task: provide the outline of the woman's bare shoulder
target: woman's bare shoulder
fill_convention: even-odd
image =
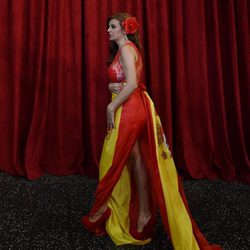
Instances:
[[[120,48],[121,54],[121,58],[133,58],[137,60],[137,52],[133,46],[129,43],[126,44],[125,44]]]

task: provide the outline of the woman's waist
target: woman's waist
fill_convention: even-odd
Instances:
[[[141,82],[137,82],[137,86],[139,86],[137,88],[142,90],[145,91],[146,91],[146,87],[144,83],[140,81]],[[119,80],[114,81],[110,81],[110,83],[121,83],[122,85],[126,85],[127,84],[125,79],[123,80],[117,81]]]
[[[135,89],[126,100],[125,102],[131,101],[137,99],[141,100],[141,93],[142,95],[145,90],[146,89],[144,89],[139,87]],[[112,92],[112,100],[113,100],[119,95]]]

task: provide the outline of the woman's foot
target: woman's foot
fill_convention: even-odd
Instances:
[[[95,216],[91,216],[91,217],[87,215],[82,218],[81,222],[84,228],[85,228],[89,231],[94,233],[97,235],[102,236],[100,235],[105,235],[106,233],[105,227],[106,221],[109,217],[111,213],[111,211],[109,207],[107,207],[106,210],[94,215]]]
[[[138,240],[143,240],[151,238],[153,236],[154,228],[156,223],[156,219],[154,215],[148,214],[141,215],[143,214],[139,215],[137,224],[137,228],[130,227],[130,233],[133,237],[134,238]]]
[[[149,213],[147,214],[145,214],[139,215],[137,223],[137,232],[142,232],[143,230],[145,225],[147,224],[151,217],[151,214]]]
[[[106,207],[100,209],[95,215],[91,216],[89,216],[89,221],[93,223],[99,220],[100,218],[107,209],[107,205]]]

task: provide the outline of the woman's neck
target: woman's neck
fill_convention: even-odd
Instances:
[[[130,41],[124,37],[119,40],[117,41],[116,42],[119,48],[121,47],[128,42]]]

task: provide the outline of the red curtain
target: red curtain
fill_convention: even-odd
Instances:
[[[14,1],[0,0],[0,22],[1,26],[0,39],[1,56],[0,57],[1,80],[0,89],[0,169],[12,174],[24,175],[31,179],[37,178],[47,172],[52,174],[65,175],[76,173],[83,173],[82,103],[82,36],[81,11],[82,5],[81,1],[36,1],[18,0]]]
[[[163,123],[167,139],[178,169],[183,176],[197,178],[221,178],[225,180],[239,180],[250,184],[250,79],[249,22],[250,2],[246,0],[189,0],[136,0],[73,0],[42,0],[38,1],[18,0],[0,0],[0,170],[16,175],[21,175],[34,179],[46,173],[58,175],[81,174],[97,176],[99,160],[106,128],[105,112],[110,97],[107,89],[106,64],[108,53],[108,41],[106,31],[106,18],[115,12],[127,12],[137,17],[140,24],[145,70],[145,82]]]

